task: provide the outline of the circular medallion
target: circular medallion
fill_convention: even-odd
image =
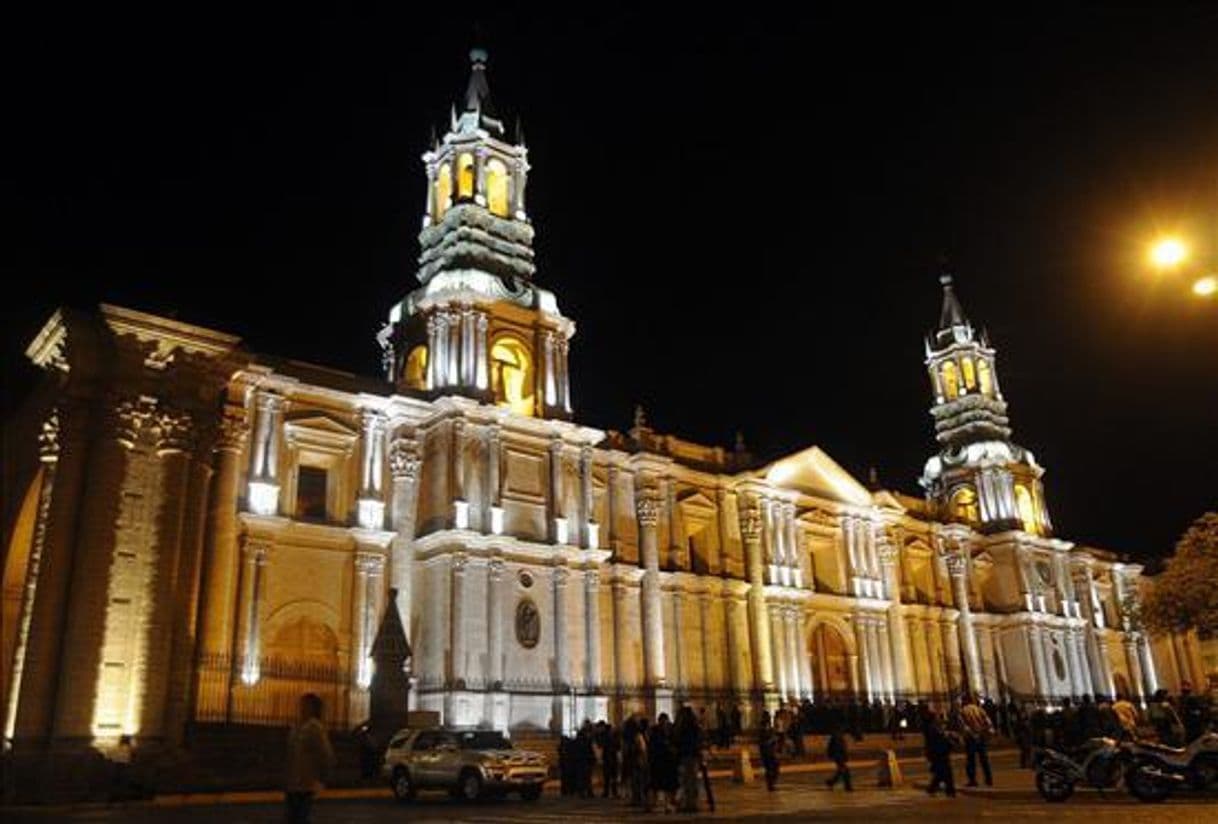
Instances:
[[[521,586],[526,589],[531,587],[533,583],[533,576],[526,570],[521,570],[518,575],[518,579]]]
[[[516,609],[515,624],[516,637],[519,644],[526,649],[530,649],[536,646],[540,637],[540,615],[538,609],[531,599],[525,598],[520,600]]]

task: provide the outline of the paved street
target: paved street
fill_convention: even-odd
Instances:
[[[874,769],[855,768],[856,792],[828,791],[823,784],[828,772],[822,769],[785,775],[778,790],[769,795],[760,781],[744,787],[725,780],[716,781],[717,813],[692,816],[653,814],[653,818],[677,820],[782,820],[873,819],[957,821],[983,819],[1006,821],[1027,819],[1095,821],[1099,818],[1123,822],[1212,822],[1218,807],[1218,797],[1181,796],[1159,805],[1140,804],[1123,791],[1105,794],[1081,790],[1066,804],[1048,805],[1036,793],[1031,772],[1013,768],[1013,753],[998,754],[995,789],[962,789],[957,799],[930,798],[919,788],[927,779],[923,765],[904,764],[906,787],[895,790],[875,789]],[[440,794],[430,794],[409,805],[399,805],[388,797],[329,799],[317,803],[314,819],[318,824],[403,821],[526,822],[612,821],[641,815],[618,802],[564,800],[551,793],[538,802],[528,803],[515,799],[471,805],[457,803]],[[6,823],[51,821],[196,822],[222,821],[228,824],[258,824],[282,821],[282,810],[276,803],[234,803],[230,804],[146,805],[5,811]],[[963,784],[963,758],[956,759],[958,780]]]

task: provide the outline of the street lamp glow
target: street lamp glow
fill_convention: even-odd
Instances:
[[[1162,239],[1155,243],[1151,250],[1150,256],[1153,263],[1157,266],[1164,268],[1175,266],[1182,262],[1187,256],[1187,249],[1183,242],[1176,238],[1170,237]]]
[[[1193,284],[1192,290],[1194,294],[1200,297],[1211,297],[1218,293],[1218,276],[1211,275],[1200,278]]]

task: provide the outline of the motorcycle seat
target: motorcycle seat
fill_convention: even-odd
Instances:
[[[1187,754],[1186,748],[1177,748],[1153,742],[1143,741],[1138,741],[1136,745],[1140,748],[1151,751],[1163,756],[1176,757],[1180,757]]]

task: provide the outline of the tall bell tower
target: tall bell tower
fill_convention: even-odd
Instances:
[[[401,391],[431,397],[456,393],[506,407],[523,416],[567,418],[571,411],[567,352],[576,325],[560,313],[554,294],[534,285],[533,228],[524,205],[528,166],[527,149],[518,124],[511,138],[491,101],[487,73],[488,52],[477,47],[470,52],[470,79],[459,108],[452,107],[449,129],[422,157],[428,178],[416,277],[421,285],[393,307],[378,339],[382,346],[387,376]]]
[[[1030,451],[1012,442],[1006,403],[998,381],[996,353],[984,331],[978,333],[966,316],[954,289],[953,276],[945,273],[940,278],[944,296],[938,327],[925,339],[925,359],[933,394],[932,415],[940,451],[927,461],[921,482],[939,517],[969,524],[984,532],[1020,530],[1039,535],[1052,534],[1041,481],[1043,471]]]

